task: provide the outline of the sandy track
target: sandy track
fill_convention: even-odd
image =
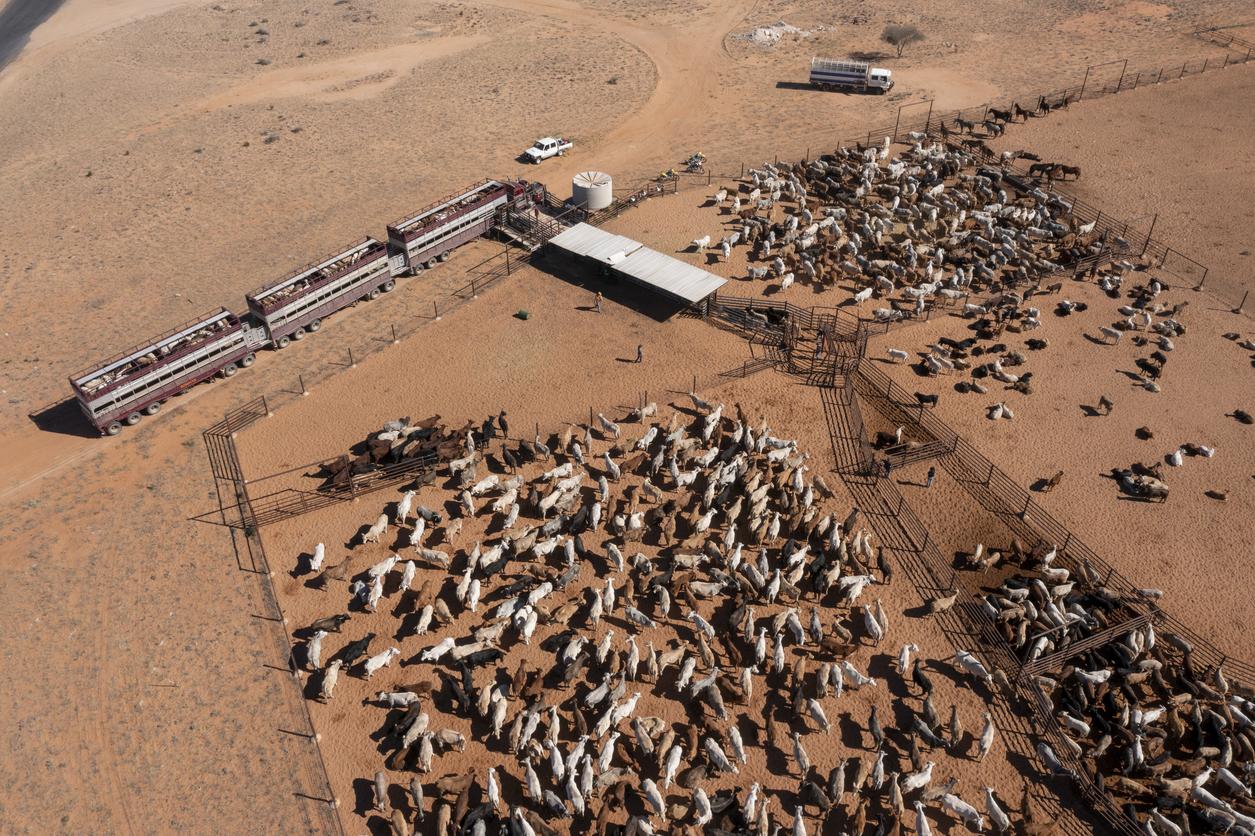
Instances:
[[[731,56],[723,49],[726,36],[757,4],[752,0],[735,0],[716,4],[711,16],[690,16],[685,26],[647,26],[586,9],[568,0],[485,0],[492,5],[550,17],[572,24],[588,27],[615,35],[641,50],[655,66],[657,80],[651,95],[641,108],[617,124],[586,151],[599,168],[610,171],[628,170],[659,152],[661,126],[671,137],[682,138],[701,135],[716,102],[720,67],[732,64]],[[587,162],[571,159],[547,164],[545,174],[548,182],[561,183],[575,173],[588,167]]]

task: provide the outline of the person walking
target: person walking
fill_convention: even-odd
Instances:
[[[639,364],[643,362],[643,345],[638,344],[636,351],[635,363]]]
[[[936,471],[935,466],[930,466],[927,472],[925,488],[931,488],[935,482],[936,476]]]
[[[599,290],[595,295],[594,304],[594,308],[595,312],[599,314],[602,313],[602,302],[603,298],[602,294]]]

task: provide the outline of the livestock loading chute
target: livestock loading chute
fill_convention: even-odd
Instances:
[[[451,250],[489,231],[495,226],[497,213],[525,194],[543,193],[543,186],[522,181],[485,180],[460,193],[449,197],[387,227],[389,264],[393,276],[417,272],[447,259]]]
[[[246,300],[250,313],[265,330],[268,338],[275,348],[285,348],[291,339],[299,339],[320,329],[324,317],[363,299],[374,299],[396,286],[389,268],[387,249],[383,243],[368,237],[363,241],[247,295]]]
[[[70,382],[80,407],[88,419],[103,435],[117,435],[124,425],[135,425],[145,415],[155,415],[165,400],[219,373],[229,377],[240,367],[252,365],[261,340],[261,332],[249,327],[226,308],[221,308],[152,339],[70,378]]]

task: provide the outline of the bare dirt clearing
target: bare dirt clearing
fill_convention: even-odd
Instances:
[[[576,154],[532,173],[562,191],[574,171],[605,167],[621,184],[670,166],[698,147],[727,169],[821,146],[866,124],[890,122],[897,108],[924,92],[952,105],[1077,81],[1086,64],[1127,55],[1144,67],[1220,52],[1179,33],[1246,12],[1239,2],[1184,4],[1171,13],[1129,5],[1063,28],[1075,11],[1065,3],[1029,4],[1004,17],[958,8],[929,17],[929,41],[893,66],[902,86],[882,100],[791,89],[812,53],[878,49],[883,20],[916,16],[907,6],[834,14],[828,5],[736,4],[679,14],[668,4],[521,2],[464,6],[384,0],[368,4],[113,2],[71,2],[32,35],[29,51],[0,75],[0,191],[18,197],[0,204],[0,304],[6,425],[0,565],[10,576],[0,597],[13,625],[0,642],[7,664],[0,713],[10,718],[0,814],[15,833],[174,830],[200,832],[317,830],[299,773],[308,767],[309,742],[278,732],[300,720],[282,712],[286,659],[270,653],[273,625],[259,623],[256,579],[237,571],[225,533],[187,521],[216,504],[197,433],[232,407],[263,392],[291,389],[297,373],[340,368],[345,346],[374,333],[384,310],[426,313],[424,289],[405,287],[380,306],[340,314],[315,342],[272,356],[228,384],[202,387],[161,418],[111,442],[37,430],[25,413],[65,393],[65,376],[86,362],[218,302],[238,307],[241,294],[280,274],[483,175],[515,173],[514,155],[536,135],[558,130],[578,137]],[[656,392],[745,359],[745,345],[691,321],[665,326],[633,316],[590,333],[561,315],[520,324],[508,315],[554,295],[557,310],[584,303],[585,293],[550,277],[531,276],[451,339],[478,388],[430,378],[447,356],[442,342],[423,337],[329,382],[296,406],[281,440],[290,463],[323,454],[430,393],[459,415],[501,409],[525,385],[519,419],[552,427],[645,389]],[[737,390],[817,455],[824,450],[811,400],[792,408],[793,383],[761,375]],[[819,35],[764,51],[724,37],[782,17]],[[1187,620],[1212,602],[1185,576],[1177,613]],[[647,345],[647,364],[630,370],[613,363],[640,342]],[[361,374],[395,398],[362,403]],[[1205,91],[1235,78],[1228,72],[1185,83]],[[448,272],[422,281],[444,292],[463,283]],[[1226,137],[1226,151],[1249,153],[1248,131]],[[207,110],[205,100],[242,93],[250,101]],[[688,235],[641,239],[665,251]],[[481,375],[471,347],[498,357]],[[1089,106],[1093,114],[1128,101],[1124,95]],[[530,370],[518,378],[510,357]]]

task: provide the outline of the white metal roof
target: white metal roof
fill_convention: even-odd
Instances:
[[[631,239],[605,231],[585,223],[579,223],[549,240],[551,244],[574,254],[596,260],[608,265],[616,265],[624,260],[628,255],[642,247],[640,243]]]
[[[617,271],[670,295],[691,303],[698,302],[718,290],[727,280],[692,265],[651,249],[641,247],[614,267]]]
[[[549,240],[551,244],[574,254],[597,260],[612,267],[625,276],[671,296],[691,303],[699,301],[719,289],[726,280],[685,262],[646,247],[631,239],[611,233],[581,222]]]

